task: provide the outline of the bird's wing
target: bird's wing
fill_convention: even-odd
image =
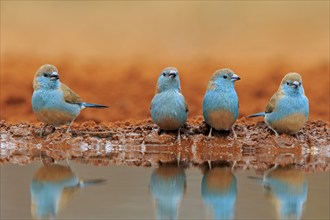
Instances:
[[[157,93],[156,93],[152,100],[150,104],[150,110],[152,110],[154,106],[154,100],[156,95],[157,97]]]
[[[65,84],[61,83],[61,89],[63,93],[64,100],[69,103],[75,103],[73,104],[81,103],[82,101],[79,95],[78,95],[74,92],[67,86]]]
[[[187,103],[182,93],[181,94],[181,89],[178,93],[183,99],[186,111],[187,113],[189,111]]]
[[[281,96],[285,95],[284,94],[281,90],[278,90],[271,98],[269,102],[266,107],[265,112],[266,113],[272,113],[276,107],[277,105],[278,100],[282,97]]]

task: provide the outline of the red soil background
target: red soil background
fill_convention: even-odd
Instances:
[[[302,75],[305,92],[310,102],[310,118],[329,121],[329,82],[329,1],[275,2],[126,2],[47,2],[17,2],[1,1],[1,120],[15,123],[20,121],[37,122],[31,108],[32,82],[36,70],[45,63],[51,63],[58,67],[61,80],[82,97],[84,101],[108,105],[112,107],[105,110],[86,109],[82,112],[76,121],[94,120],[98,122],[116,121],[129,119],[138,120],[150,117],[149,105],[154,93],[157,79],[161,70],[168,66],[174,66],[178,68],[181,80],[182,91],[187,100],[191,116],[202,115],[201,104],[208,81],[215,70],[225,67],[233,69],[241,78],[236,84],[240,105],[240,117],[264,110],[272,94],[276,91],[283,76],[288,72],[295,71]]]

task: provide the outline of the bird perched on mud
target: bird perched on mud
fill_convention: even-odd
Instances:
[[[282,80],[278,90],[272,97],[269,102],[266,108],[265,112],[258,113],[248,116],[248,118],[261,116],[265,116],[265,121],[269,128],[278,136],[278,133],[284,133],[292,135],[298,132],[304,125],[307,122],[309,113],[309,104],[308,99],[305,95],[301,77],[298,73],[293,72],[286,74]]]
[[[87,107],[96,108],[107,108],[107,106],[96,104],[87,103],[82,101],[80,97],[67,86],[60,82],[57,68],[54,66],[49,64],[45,64],[39,68],[35,75],[33,83],[33,88],[34,90],[32,98],[32,107],[35,114],[39,120],[49,125],[56,126],[54,127],[68,124],[67,132],[69,131],[70,127],[74,120],[79,114],[81,110]]]
[[[209,82],[204,98],[202,107],[204,119],[207,124],[211,126],[209,137],[211,136],[213,127],[216,130],[232,130],[235,138],[237,137],[235,132],[233,126],[237,119],[239,106],[237,94],[234,87],[234,83],[241,78],[230,69],[224,67],[223,69],[217,70],[212,76]]]
[[[162,130],[178,130],[178,139],[180,142],[180,128],[186,123],[188,111],[188,108],[183,95],[181,93],[180,81],[178,72],[177,68],[169,67],[163,70],[159,76],[156,89],[156,93],[152,100],[150,108],[151,112],[151,116],[154,123],[158,125]]]

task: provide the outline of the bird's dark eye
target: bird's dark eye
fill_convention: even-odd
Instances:
[[[47,73],[43,73],[44,78],[45,77],[48,77],[48,74]]]
[[[288,82],[285,84],[289,85],[291,83]]]
[[[164,71],[163,76],[166,76],[166,73]]]
[[[225,75],[222,77],[225,79],[227,79],[227,76]]]

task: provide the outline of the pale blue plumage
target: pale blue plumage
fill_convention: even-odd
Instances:
[[[308,119],[309,111],[309,104],[308,99],[305,95],[301,77],[298,73],[288,73],[283,79],[280,85],[278,90],[272,97],[266,108],[266,111],[249,116],[250,117],[265,116],[265,121],[268,126],[274,131],[276,135],[279,133],[294,134],[300,130],[304,125]]]
[[[78,189],[85,187],[99,184],[104,182],[105,180],[101,179],[97,179],[85,181],[80,180],[78,176],[73,173],[70,167],[57,164],[50,165],[45,165],[39,168],[32,180],[30,185],[31,201],[31,209],[33,217],[39,219],[55,219],[59,211],[68,201],[73,192]]]
[[[183,126],[187,119],[187,115],[188,109],[184,98],[182,94],[181,95],[180,81],[177,69],[170,67],[163,70],[158,78],[156,94],[152,100],[150,108],[151,112],[151,116],[154,123],[158,125],[160,129],[167,130],[176,130]]]
[[[270,124],[274,121],[276,121],[296,113],[300,113],[303,114],[307,119],[309,114],[309,109],[308,107],[309,105],[307,97],[304,95],[304,91],[303,86],[298,86],[297,88],[293,88],[285,83],[281,85],[281,90],[284,94],[280,96],[278,96],[277,106],[275,107],[274,111],[267,113],[265,113],[265,120]]]
[[[30,188],[31,195],[31,199],[34,204],[35,209],[33,215],[38,218],[55,218],[59,210],[60,202],[62,194],[64,189],[70,187],[77,187],[79,182],[78,177],[73,175],[68,178],[58,181],[36,180],[37,179],[32,180]]]
[[[63,92],[59,89],[54,89],[52,90],[44,88],[41,88],[33,93],[32,100],[32,107],[34,112],[38,112],[42,110],[51,109],[52,109],[64,112],[73,116],[71,117],[74,118],[80,113],[80,110],[84,108],[84,105],[81,103],[74,104],[68,103],[63,99]],[[55,124],[55,123],[52,125],[57,126],[62,124]]]
[[[277,211],[280,219],[300,219],[303,211],[303,206],[307,199],[307,193],[308,189],[307,182],[302,171],[296,170],[291,167],[278,167],[271,171],[267,173],[264,178],[263,183],[269,191],[275,203],[278,207]]]
[[[232,70],[228,69],[220,69],[214,73],[212,77],[209,82],[203,102],[202,106],[204,119],[208,125],[217,130],[230,130],[238,117],[238,109],[239,107],[237,94],[234,87],[234,82],[240,79]]]
[[[277,111],[270,113],[266,113],[265,116],[265,120],[266,120],[268,124],[272,124],[273,121],[276,121],[286,117],[295,113],[299,113],[303,115],[307,118],[308,118],[309,112],[308,103],[308,99],[305,97],[307,96],[291,97],[285,96],[279,100],[277,108],[281,109],[281,111]]]
[[[184,169],[176,167],[170,166],[162,166],[155,170],[152,174],[150,180],[150,191],[155,201],[157,219],[177,219],[178,215],[178,211],[180,203],[184,195],[186,186],[186,177]]]
[[[33,85],[34,90],[32,98],[32,107],[34,112],[39,120],[53,126],[58,126],[72,123],[74,119],[78,116],[81,110],[87,107],[98,108],[107,108],[107,106],[100,105],[83,102],[77,94],[64,84],[60,82],[57,68],[53,65],[45,64],[36,72],[34,80]]]
[[[210,207],[213,213],[213,219],[227,219],[225,220],[233,219],[235,211],[235,207],[237,194],[237,183],[236,178],[228,167],[215,167],[205,173],[202,180],[201,191],[202,197],[205,204]]]
[[[238,99],[237,94],[235,90],[232,85],[224,86],[222,88],[220,84],[216,90],[208,90],[205,95],[204,97],[203,104],[203,114],[205,121],[208,121],[208,112],[211,111],[215,111],[220,109],[224,109],[230,111],[235,119],[235,121],[238,117]]]

